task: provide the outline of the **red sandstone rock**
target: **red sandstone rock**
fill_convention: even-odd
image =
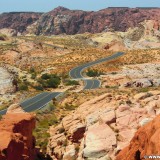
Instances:
[[[32,132],[35,127],[35,116],[31,114],[27,113],[9,113],[5,115],[0,122],[0,160],[34,160],[35,152],[34,148],[35,146],[35,140],[32,134]]]
[[[50,12],[44,14],[38,13],[5,13],[0,15],[0,29],[4,28],[13,29],[21,33],[25,33],[28,27],[32,34],[33,32],[38,35],[42,34],[49,35],[56,34],[60,34],[64,33],[69,34],[83,33],[87,32],[94,33],[104,32],[113,30],[118,31],[125,31],[131,27],[136,27],[140,25],[138,24],[146,20],[155,20],[154,28],[157,29],[159,28],[159,24],[157,22],[160,16],[160,9],[154,9],[150,8],[146,9],[140,8],[108,8],[95,12],[91,12],[76,10],[71,10],[62,7],[58,7]]]
[[[160,135],[160,116],[157,116],[154,120],[142,127],[138,130],[132,140],[131,139],[130,145],[121,151],[116,158],[116,160],[144,160],[144,156],[147,155],[160,155],[160,145],[159,141]]]
[[[25,31],[27,26],[32,24],[40,17],[41,13],[36,13],[30,12],[32,13],[22,12],[13,12],[9,13],[6,13],[0,14],[0,29],[7,28],[11,29],[15,29],[16,31],[21,33]]]

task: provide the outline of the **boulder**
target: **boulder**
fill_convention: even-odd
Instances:
[[[115,123],[116,122],[116,118],[115,111],[113,110],[111,110],[109,111],[105,113],[105,112],[101,115],[100,115],[99,119],[100,123],[104,123],[110,125],[111,123]]]
[[[66,151],[63,156],[63,160],[76,160],[76,153],[75,146],[73,145],[69,145],[68,147],[67,145]]]
[[[85,134],[85,148],[83,150],[83,155],[84,157],[89,159],[92,158],[99,158],[105,156],[109,151],[113,150],[114,146],[115,148],[117,144],[116,141],[116,137],[114,132],[108,125],[104,124],[100,124],[100,125],[97,123],[92,126],[89,127],[87,132]]]
[[[143,87],[141,88],[151,87],[153,84],[151,80],[147,79],[139,79],[133,82],[133,84],[134,87]]]
[[[20,104],[12,104],[12,105],[8,107],[7,112],[7,114],[12,113],[21,113],[26,112],[21,108]]]

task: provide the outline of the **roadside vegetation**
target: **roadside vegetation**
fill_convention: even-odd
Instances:
[[[54,112],[54,108],[55,109],[52,105],[52,109],[49,109],[44,111],[40,111],[38,112],[36,118],[37,116],[37,122],[36,127],[33,133],[36,139],[36,145],[40,147],[41,148],[43,153],[45,154],[46,152],[47,146],[49,135],[49,133],[47,132],[50,126],[58,124],[58,119]]]
[[[88,69],[86,73],[87,76],[92,77],[97,77],[103,74],[104,73],[97,71],[99,70],[93,69]]]
[[[7,40],[7,36],[5,34],[1,34],[0,32],[0,41],[3,41]]]
[[[79,82],[75,80],[68,80],[64,83],[68,86],[79,85]]]
[[[61,79],[58,75],[54,74],[46,74],[48,73],[44,74],[37,80],[40,85],[44,88],[56,88],[60,85],[61,81]]]

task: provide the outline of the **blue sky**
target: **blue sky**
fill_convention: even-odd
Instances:
[[[70,9],[92,10],[98,10],[109,7],[121,6],[134,7],[160,7],[160,0],[0,0],[0,13],[4,12],[17,11],[34,11],[45,12],[49,11],[58,6],[62,6],[66,7]]]

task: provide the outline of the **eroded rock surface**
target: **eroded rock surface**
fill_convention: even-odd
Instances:
[[[160,116],[158,115],[154,120],[149,123],[148,123],[139,129],[138,130],[135,134],[130,143],[129,146],[128,146],[121,151],[116,158],[116,160],[133,160],[137,159],[142,160],[144,159],[144,156],[155,155],[159,156],[160,154],[159,140],[158,142],[160,131]]]
[[[0,94],[2,94],[2,95],[7,93],[11,93],[15,91],[16,87],[15,85],[14,87],[13,80],[13,75],[12,75],[5,69],[1,67],[0,68]]]
[[[34,160],[35,158],[35,140],[32,134],[33,129],[35,128],[35,117],[33,114],[25,113],[22,111],[18,113],[13,110],[10,112],[3,116],[1,121],[0,122],[0,160]]]
[[[65,157],[66,160],[75,159],[79,160],[90,159],[98,160],[103,159],[110,159],[114,160],[119,151],[128,145],[130,141],[139,127],[144,125],[148,123],[158,114],[159,114],[160,94],[157,90],[153,92],[143,93],[131,96],[130,98],[128,95],[113,95],[109,93],[104,94],[89,101],[81,105],[72,113],[65,117],[59,125],[55,127],[51,127],[49,131],[51,136],[49,141],[48,148],[48,154],[54,159],[61,159]]]

